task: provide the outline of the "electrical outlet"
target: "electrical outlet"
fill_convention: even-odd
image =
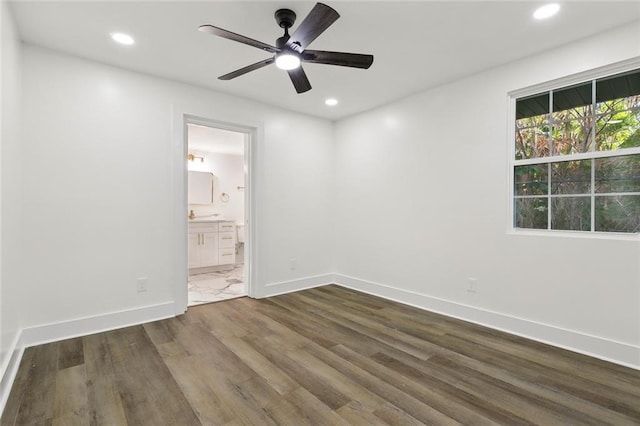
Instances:
[[[137,292],[145,292],[147,291],[147,287],[148,279],[147,277],[141,277],[137,279]]]
[[[470,277],[468,278],[467,279],[468,285],[467,292],[472,293],[476,293],[477,291],[477,279],[475,278]]]
[[[297,260],[293,258],[291,259],[289,259],[289,266],[290,270],[295,270],[297,267]]]

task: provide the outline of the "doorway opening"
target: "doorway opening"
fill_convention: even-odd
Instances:
[[[187,246],[188,272],[188,307],[246,296],[248,292],[247,240],[245,229],[248,214],[247,191],[248,178],[247,153],[251,135],[238,129],[219,127],[214,124],[187,121],[187,180],[188,242]]]

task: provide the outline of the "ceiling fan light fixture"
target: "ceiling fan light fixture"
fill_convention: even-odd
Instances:
[[[275,59],[275,63],[277,67],[283,70],[292,70],[298,68],[300,65],[300,60],[299,56],[288,52],[283,52],[285,53],[280,53],[276,55]]]

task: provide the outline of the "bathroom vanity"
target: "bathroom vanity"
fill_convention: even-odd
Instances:
[[[215,267],[231,266],[235,264],[236,248],[236,231],[234,221],[212,220],[191,220],[188,225],[188,269],[203,268],[220,269]]]

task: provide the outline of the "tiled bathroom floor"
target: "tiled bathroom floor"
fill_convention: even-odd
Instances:
[[[188,279],[188,306],[192,306],[207,303],[215,302],[239,297],[247,295],[243,278],[243,264],[237,264],[233,270],[190,275]]]

